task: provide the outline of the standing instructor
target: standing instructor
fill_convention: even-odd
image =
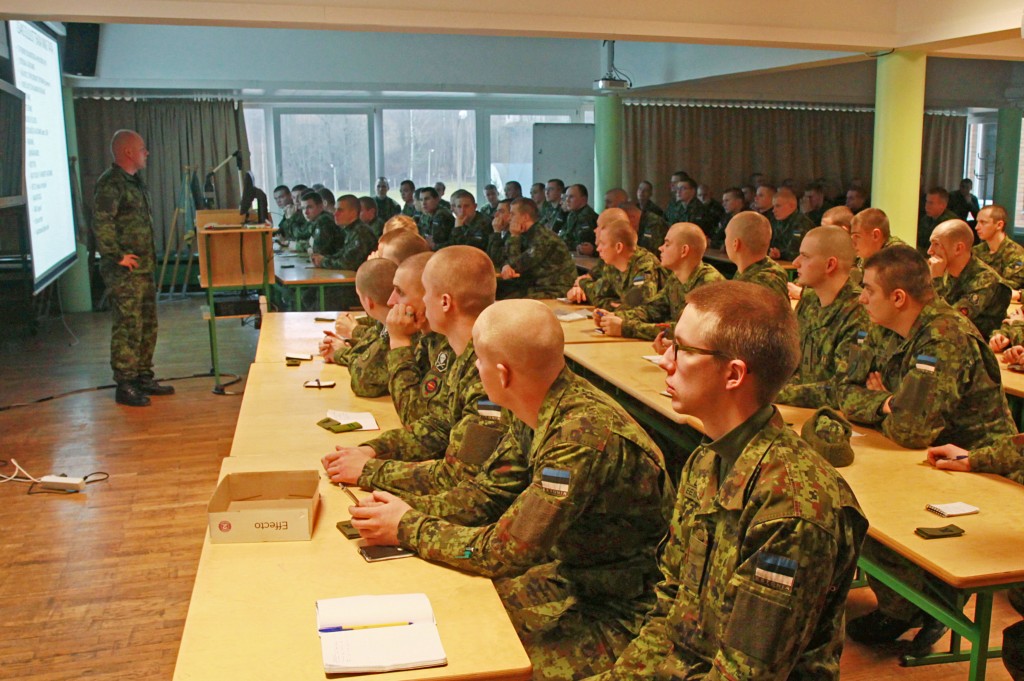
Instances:
[[[157,337],[156,296],[154,274],[156,261],[152,217],[148,190],[137,174],[146,164],[149,153],[142,137],[132,130],[118,130],[113,137],[110,145],[114,163],[97,181],[94,200],[94,228],[98,251],[101,257],[100,270],[106,286],[112,312],[111,365],[117,386],[115,395],[116,403],[137,407],[150,405],[149,395],[169,395],[174,393],[174,387],[161,385],[154,380],[153,358]]]

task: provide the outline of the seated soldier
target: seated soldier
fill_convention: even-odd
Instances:
[[[670,226],[661,214],[651,211],[644,211],[637,205],[631,202],[619,206],[626,212],[631,224],[634,224],[634,228],[638,234],[638,242],[640,247],[652,253],[658,252],[668,230]]]
[[[373,197],[365,196],[359,198],[360,209],[359,212],[359,220],[367,226],[373,234],[375,239],[379,239],[383,232],[383,228],[385,220],[379,216],[378,211],[377,204]]]
[[[699,287],[690,293],[663,363],[673,410],[702,420],[706,436],[684,465],[669,532],[659,552],[661,580],[655,589],[656,601],[639,634],[600,679],[838,679],[846,600],[868,524],[851,490],[839,474],[789,428],[771,402],[798,362],[799,352],[796,324],[787,301],[780,296],[765,296],[751,283],[722,281]],[[737,301],[743,301],[743,314],[737,314]]]
[[[530,190],[530,198],[538,205],[539,209],[542,209],[545,203],[545,183],[537,182],[532,184]]]
[[[429,251],[429,245],[413,225],[412,229],[401,227],[385,233],[378,242],[378,248],[370,257],[388,258],[397,264],[401,264],[409,256]],[[411,219],[406,216],[397,216],[389,221],[389,223],[399,218]]]
[[[677,183],[677,198],[679,202],[676,209],[677,222],[689,222],[698,225],[708,236],[713,232],[714,224],[705,206],[697,196],[698,182],[691,178],[686,178]]]
[[[924,253],[928,250],[932,233],[937,226],[946,221],[958,219],[956,215],[948,210],[949,193],[944,187],[934,187],[927,192],[924,207],[924,213],[919,220],[917,232],[917,248]]]
[[[495,281],[490,261],[482,251],[464,245],[443,250],[428,262],[423,274],[425,312],[433,331],[445,335],[456,356],[449,371],[445,392],[424,416],[402,428],[387,431],[357,447],[338,447],[322,461],[333,482],[356,483],[370,489],[384,489],[401,494],[427,495],[439,493],[457,484],[462,475],[476,476],[475,466],[487,459],[504,433],[501,423],[487,406],[476,364],[477,360],[472,341],[472,327],[478,315],[494,301]],[[426,468],[410,464],[441,458],[437,465]],[[482,435],[477,428],[486,428],[490,433]],[[463,452],[464,447],[475,450]]]
[[[434,183],[434,188],[438,195],[438,205],[450,211],[451,211],[451,203],[444,198],[446,190],[446,186],[444,182],[438,181]]]
[[[940,223],[932,233],[928,252],[930,269],[936,293],[943,299],[972,322],[986,339],[998,329],[1007,312],[1012,292],[1009,286],[998,273],[973,254],[972,247],[975,235],[966,222],[957,219]]]
[[[530,199],[520,199],[511,203],[509,230],[510,236],[505,248],[500,276],[505,282],[514,282],[514,289],[507,293],[507,297],[544,298],[554,298],[563,294],[572,283],[576,270],[574,262],[565,244],[551,231],[539,226],[537,207]]]
[[[582,295],[567,294],[571,301],[580,303],[588,301],[599,308],[612,309],[635,307],[653,298],[662,287],[662,270],[659,262],[649,251],[637,249],[636,233],[628,221],[616,220],[602,227],[597,238],[598,253],[605,266],[592,278],[581,279],[571,290]]]
[[[724,278],[712,265],[702,262],[706,241],[702,230],[694,223],[677,223],[668,231],[660,248],[660,265],[671,273],[664,286],[654,297],[638,306],[615,313],[600,309],[595,316],[595,322],[609,335],[657,341],[655,347],[657,351],[668,327],[676,324],[685,304],[685,297],[693,288]]]
[[[332,250],[321,250],[310,255],[313,266],[331,269],[356,270],[368,257],[376,247],[377,239],[366,224],[359,219],[360,202],[354,195],[348,194],[337,200],[334,222],[338,231]]]
[[[858,285],[863,277],[863,264],[869,257],[883,248],[899,244],[905,244],[902,240],[891,234],[889,219],[882,210],[875,208],[867,208],[852,217],[850,225],[847,230],[850,235],[857,257],[854,268],[851,272],[851,278]]]
[[[305,185],[300,183],[293,186],[291,192],[296,209],[300,212],[302,212],[303,203],[302,198],[303,194],[310,189],[310,188]]]
[[[455,220],[450,243],[456,245],[467,245],[486,250],[488,240],[493,231],[491,227],[491,220],[477,211],[477,205],[473,194],[465,190],[461,189],[452,193],[452,204]]]
[[[417,222],[412,218],[403,214],[399,214],[389,219],[384,225],[382,229],[382,236],[392,231],[403,229],[409,231],[419,234]]]
[[[744,211],[746,204],[742,190],[737,187],[727,189],[723,194],[722,199],[722,204],[724,211],[709,240],[709,248],[720,249],[724,248],[725,230],[729,221],[736,215]]]
[[[826,203],[823,184],[819,182],[813,182],[807,185],[801,205],[807,208],[803,211],[810,221],[813,226],[823,225],[822,221],[824,214],[828,208],[832,207],[830,203]]]
[[[506,263],[506,245],[511,235],[509,229],[511,217],[511,201],[504,199],[498,205],[491,218],[491,232],[488,237],[486,250],[496,270],[499,271]],[[498,298],[505,297],[503,289],[508,288],[504,286],[502,281],[498,283]]]
[[[626,191],[619,187],[615,187],[606,191],[604,198],[604,209],[606,210],[610,208],[620,208],[629,202],[629,197]]]
[[[517,181],[511,180],[505,183],[504,188],[505,198],[511,201],[521,198],[523,198],[521,184]]]
[[[488,219],[492,218],[497,207],[499,199],[496,185],[492,184],[487,184],[484,188],[484,192],[487,203],[478,209]]]
[[[419,218],[419,231],[431,245],[434,251],[450,244],[451,234],[455,219],[450,210],[441,205],[437,191],[432,187],[423,187],[417,190],[417,194],[421,202],[421,214]]]
[[[606,670],[637,631],[652,600],[657,546],[665,530],[672,489],[662,455],[645,432],[612,398],[572,373],[565,365],[562,328],[552,311],[540,302],[519,300],[497,302],[482,313],[472,331],[481,380],[490,400],[509,410],[525,427],[512,427],[506,437],[516,439],[510,448],[518,451],[527,471],[515,501],[495,522],[479,527],[466,527],[424,514],[388,492],[374,492],[372,499],[351,508],[353,523],[369,544],[399,544],[415,551],[422,558],[496,579],[495,585],[534,665],[534,679],[569,679]]]
[[[394,275],[397,265],[392,261],[379,258],[367,261],[360,266],[356,275],[355,289],[360,303],[365,311],[368,324],[359,324],[366,329],[357,334],[357,338],[349,342],[335,333],[326,335],[319,348],[325,362],[349,367],[351,391],[360,397],[378,397],[388,393],[388,376],[386,372],[386,355],[389,349],[389,339],[384,323],[390,308],[387,303],[393,288]]]
[[[316,190],[322,197],[324,204],[324,210],[328,215],[332,215],[335,211],[336,205],[335,197],[332,191],[320,185]]]
[[[305,223],[305,219],[300,208],[296,207],[292,194],[287,185],[280,185],[274,189],[273,196],[277,206],[282,210],[282,217],[278,224],[276,239],[281,245],[287,245],[292,241],[308,240],[310,234],[303,234],[303,227]]]
[[[415,185],[411,180],[407,179],[400,182],[400,193],[403,203],[401,214],[411,217],[418,220],[419,215],[419,211],[416,206],[416,190]]]
[[[443,335],[431,331],[425,313],[422,272],[433,253],[426,252],[409,257],[399,264],[395,274],[393,291],[388,303],[391,307],[385,322],[388,332],[390,349],[386,356],[389,379],[389,391],[403,426],[411,424],[432,410],[432,403],[444,393],[448,372],[456,355]]]
[[[607,266],[599,259],[591,268],[575,278],[573,287],[567,295],[572,302],[584,302],[586,298],[585,294],[580,287],[581,283],[586,280],[592,280],[600,277],[603,269]],[[604,226],[616,221],[630,222],[629,215],[624,208],[607,208],[598,215],[594,231],[596,244],[596,238],[600,233]],[[638,247],[639,250],[646,251],[643,247]]]
[[[771,225],[767,218],[754,211],[744,211],[732,218],[727,226],[725,236],[725,248],[727,256],[738,268],[734,280],[755,283],[775,292],[788,301],[788,277],[784,269],[771,259],[767,254],[771,237]]]
[[[798,202],[794,193],[789,188],[783,187],[773,196],[773,208],[771,218],[772,237],[769,252],[770,257],[792,261],[799,252],[799,245],[804,235],[816,225],[812,224],[808,217],[797,210]]]
[[[1011,302],[1019,302],[1021,298],[1021,289],[1024,289],[1024,247],[1006,236],[1005,230],[1008,220],[1008,214],[1002,206],[993,204],[978,211],[975,229],[981,242],[973,247],[974,255],[998,273],[1010,286],[1013,291]]]
[[[798,283],[806,288],[796,309],[800,335],[801,359],[796,371],[776,398],[778,403],[811,408],[826,406],[838,407],[838,386],[846,372],[851,349],[871,326],[867,313],[859,301],[860,291],[849,279],[855,251],[850,236],[841,227],[828,226],[811,229],[803,239],[797,259]]]
[[[566,214],[564,225],[558,235],[565,243],[571,252],[586,255],[593,255],[595,247],[595,236],[594,231],[597,224],[597,214],[589,205],[589,195],[586,187],[581,184],[573,184],[568,189],[565,196],[566,204]]]
[[[855,215],[870,206],[866,190],[861,186],[852,186],[847,189],[845,197],[845,206]]]
[[[334,253],[338,248],[341,242],[340,230],[334,219],[332,214],[325,212],[323,197],[315,190],[308,190],[302,195],[303,211],[305,218],[308,223],[311,261],[315,255],[320,259],[325,255]],[[318,266],[316,261],[313,266]]]
[[[849,208],[844,205],[840,205],[826,210],[823,215],[821,221],[821,226],[840,226],[849,232],[851,229],[852,221],[854,214]]]
[[[373,199],[376,207],[376,215],[384,222],[401,213],[401,207],[392,199],[387,195],[390,188],[387,178],[382,176],[377,179],[376,187],[376,195]]]
[[[914,248],[898,245],[881,250],[867,259],[861,299],[875,327],[851,356],[847,375],[840,386],[840,407],[852,421],[880,427],[883,433],[902,447],[923,448],[937,441],[968,448],[986,446],[1001,436],[1016,433],[1002,389],[998,362],[974,325],[935,294],[927,262]]]
[[[554,178],[549,180],[545,186],[544,195],[545,200],[543,206],[539,206],[539,223],[557,233],[563,228],[566,215],[561,209],[561,205],[565,191],[565,183],[560,179]]]
[[[757,185],[754,197],[753,206],[753,210],[758,213],[771,220],[775,193],[777,193],[774,186],[762,183]]]
[[[638,185],[636,191],[636,203],[643,213],[654,213],[662,217],[664,216],[664,210],[652,200],[653,194],[653,184],[647,180],[642,180]]]

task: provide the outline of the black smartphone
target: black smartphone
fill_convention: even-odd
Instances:
[[[351,524],[351,521],[339,521],[336,526],[339,531],[348,539],[360,539],[360,532]]]
[[[415,557],[415,552],[398,546],[364,546],[359,549],[360,553],[367,562],[375,562],[402,558]]]

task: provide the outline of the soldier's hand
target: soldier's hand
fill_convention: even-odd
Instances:
[[[294,204],[289,204],[284,207],[284,214],[287,219],[291,217],[296,213],[296,208]]]
[[[575,285],[567,292],[566,296],[570,302],[577,303],[582,303],[586,302],[587,298],[585,293],[579,285]]]
[[[971,468],[969,454],[967,450],[951,444],[947,444],[939,446],[929,447],[927,454],[928,460],[934,467],[945,470],[969,472]]]
[[[803,287],[800,286],[792,282],[788,282],[787,287],[790,299],[793,300],[799,300],[802,296]]]
[[[357,447],[338,447],[336,451],[325,456],[322,460],[325,469],[331,481],[337,483],[353,484],[357,483],[366,462],[376,456],[373,449],[365,445]]]
[[[392,494],[378,490],[373,492],[373,501],[369,503],[362,502],[357,506],[351,507],[352,525],[359,530],[362,537],[369,545],[398,545],[398,526],[402,518],[411,508],[408,504]]]
[[[770,248],[768,254],[773,259],[779,259],[781,255],[781,251],[777,248],[772,247],[774,248]]]
[[[347,344],[345,340],[325,330],[325,336],[321,341],[319,345],[319,350],[320,354],[327,363],[333,363],[335,354],[340,350],[346,347]]]
[[[121,259],[118,264],[123,267],[126,267],[129,271],[133,271],[139,264],[138,260],[138,256],[134,254],[126,254]]]
[[[335,332],[342,338],[351,338],[353,331],[357,324],[357,322],[350,313],[345,312],[338,315],[335,321]]]
[[[609,313],[605,313],[600,320],[600,328],[604,330],[605,334],[611,336],[622,336],[622,318],[616,315]]]
[[[866,388],[873,391],[880,391],[884,392],[888,390],[883,383],[880,372],[870,372],[866,382]]]
[[[501,270],[500,277],[504,280],[519,278],[520,274],[509,265],[504,265]]]
[[[942,277],[946,270],[947,264],[946,260],[935,256],[930,256],[928,259],[929,270],[932,278]]]
[[[662,331],[657,335],[652,344],[652,346],[656,353],[663,355],[669,350],[672,344],[671,341],[665,338],[666,331]]]
[[[319,268],[325,257],[321,254],[315,253],[310,254],[310,261],[313,266]]]
[[[1006,349],[1010,345],[1010,341],[1008,337],[1001,333],[995,332],[989,340],[989,347],[994,352],[1000,352]]]
[[[574,286],[579,286],[582,281],[587,280],[592,280],[592,274],[586,273],[577,277],[574,281]]]
[[[395,305],[390,309],[386,318],[385,325],[389,334],[391,348],[410,346],[412,337],[422,328],[423,322],[412,306],[399,303]]]
[[[1016,302],[1021,302],[1021,290],[1013,290],[1011,296],[1011,302],[1018,303]]]
[[[1007,349],[1003,352],[1002,359],[1003,362],[1009,365],[1016,364],[1018,365],[1024,363],[1024,346],[1017,345]]]

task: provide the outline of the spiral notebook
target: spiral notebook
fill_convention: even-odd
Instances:
[[[979,513],[979,508],[963,502],[954,502],[942,504],[928,504],[925,509],[943,517],[951,517],[967,515]]]

